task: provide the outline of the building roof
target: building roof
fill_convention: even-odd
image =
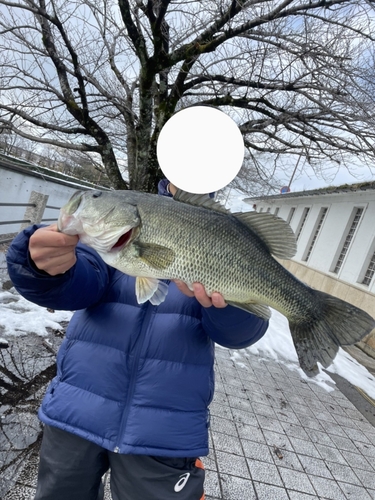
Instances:
[[[336,194],[354,192],[364,191],[371,190],[375,191],[375,181],[367,181],[367,182],[352,184],[346,184],[338,186],[328,186],[323,188],[310,190],[273,195],[267,195],[255,197],[251,197],[244,199],[245,202],[249,202],[257,200],[261,200],[282,199],[300,197]]]

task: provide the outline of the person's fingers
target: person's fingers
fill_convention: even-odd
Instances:
[[[72,254],[67,254],[63,256],[55,257],[50,257],[43,260],[38,260],[36,264],[39,269],[44,271],[53,276],[64,273],[70,269],[76,262],[76,257],[74,253]]]
[[[214,292],[211,297],[212,303],[213,306],[217,308],[224,308],[228,305],[225,301],[225,300],[221,294],[217,292]]]
[[[175,280],[174,282],[181,292],[190,297],[195,297],[202,306],[206,308],[213,306],[219,308],[223,308],[228,305],[221,294],[217,292],[214,292],[211,297],[208,296],[204,287],[200,282],[193,283],[193,291],[183,282],[179,280]]]
[[[212,301],[210,297],[207,294],[204,287],[201,283],[193,283],[193,288],[195,297],[202,306],[207,308],[212,306]]]
[[[75,248],[79,240],[78,236],[66,235],[57,231],[57,226],[55,224],[50,226],[38,229],[30,238],[29,243],[29,248],[30,256],[37,268],[46,272],[52,275],[61,274],[71,268],[76,263]]]
[[[33,248],[40,247],[64,247],[75,246],[78,242],[79,239],[77,235],[67,235],[63,233],[58,232],[56,224],[50,226],[38,229],[30,238],[29,246]]]
[[[194,292],[190,290],[186,284],[182,281],[178,280],[174,280],[175,283],[177,287],[181,292],[190,297],[194,297]]]

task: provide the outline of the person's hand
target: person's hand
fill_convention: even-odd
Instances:
[[[193,284],[193,291],[190,290],[187,285],[183,282],[178,280],[174,280],[175,284],[181,292],[190,297],[195,297],[202,306],[206,308],[213,306],[217,308],[224,308],[228,305],[221,294],[217,292],[213,292],[211,297],[208,296],[203,285],[197,282]]]
[[[76,262],[75,248],[79,239],[76,235],[72,236],[58,232],[56,223],[47,227],[38,229],[30,238],[29,243],[29,250],[30,256],[35,265],[38,269],[46,272],[52,276],[64,273],[70,269]]]

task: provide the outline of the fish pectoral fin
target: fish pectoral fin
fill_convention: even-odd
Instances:
[[[136,277],[136,294],[137,300],[139,304],[146,302],[148,300],[154,305],[158,305],[164,301],[167,295],[168,291],[168,286],[166,283],[155,278],[150,278]]]
[[[227,303],[230,305],[246,311],[247,312],[251,313],[265,320],[269,320],[271,316],[271,311],[269,307],[265,305],[256,303],[241,303],[228,301]]]
[[[157,270],[163,270],[173,263],[175,259],[175,252],[169,248],[160,245],[137,242],[134,246],[137,249],[140,260],[141,259],[148,264],[147,265]]]

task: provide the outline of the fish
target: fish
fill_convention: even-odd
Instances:
[[[269,213],[247,212],[232,213],[216,201],[204,195],[195,195],[178,190],[174,198],[136,191],[77,191],[60,211],[57,229],[63,233],[79,236],[80,241],[96,250],[105,263],[135,278],[135,293],[139,305],[149,300],[155,307],[165,300],[170,279],[184,281],[191,289],[194,282],[201,282],[208,295],[219,291],[229,305],[242,309],[266,320],[270,319],[272,307],[288,319],[290,331],[302,370],[311,378],[320,372],[317,362],[327,369],[332,364],[340,346],[357,343],[375,328],[375,320],[368,313],[345,301],[310,287],[295,277],[280,263],[280,259],[291,259],[296,251],[296,241],[294,233],[286,221]]]

